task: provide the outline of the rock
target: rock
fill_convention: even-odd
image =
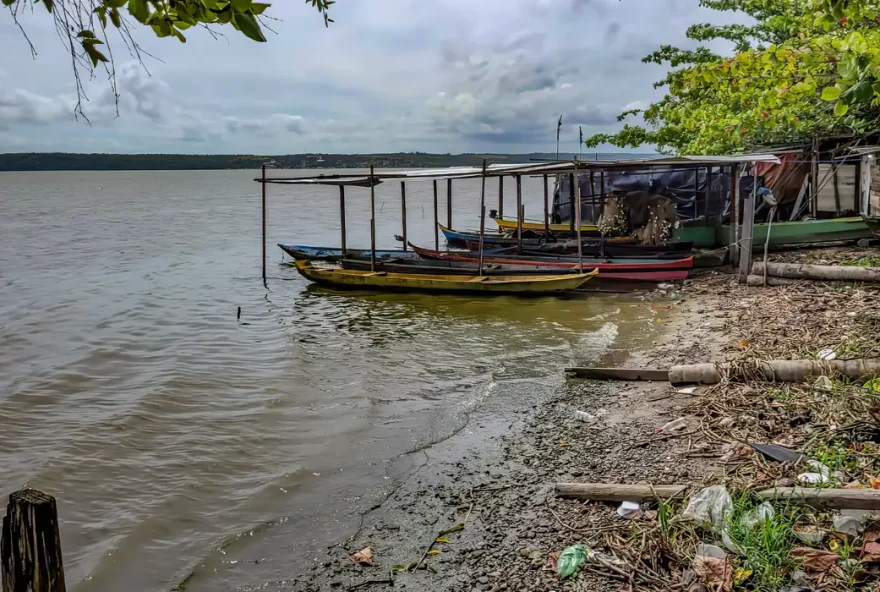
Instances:
[[[479,577],[477,581],[478,581],[479,584],[488,584],[489,580],[490,579],[486,576],[481,576],[483,577]]]

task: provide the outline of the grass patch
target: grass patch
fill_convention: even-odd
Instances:
[[[859,470],[859,458],[849,446],[846,442],[839,438],[833,438],[833,439],[820,443],[814,447],[810,453],[810,456],[827,467],[833,472],[840,471],[851,474],[856,474]]]
[[[853,259],[845,259],[838,262],[842,266],[869,267],[876,267],[880,266],[880,257],[875,257],[866,256]]]
[[[734,500],[734,510],[727,523],[727,531],[731,541],[741,553],[738,564],[741,570],[752,573],[734,586],[738,590],[758,590],[772,592],[788,584],[789,574],[797,567],[790,553],[798,543],[793,534],[793,528],[801,513],[797,507],[786,504],[771,504],[773,511],[772,516],[756,523],[755,519],[760,511],[761,503],[749,495],[743,495]]]

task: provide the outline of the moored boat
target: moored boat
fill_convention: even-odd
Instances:
[[[484,295],[540,295],[557,293],[577,289],[597,274],[596,270],[589,273],[574,274],[536,275],[468,276],[444,274],[421,274],[317,267],[309,260],[296,260],[296,269],[304,277],[319,284],[342,289],[360,289],[390,291],[469,294]]]
[[[864,223],[874,236],[880,238],[880,217],[876,216],[862,216]]]
[[[502,231],[516,231],[518,227],[518,221],[515,219],[494,218],[495,222]],[[521,226],[525,232],[526,230],[538,233],[546,233],[547,228],[543,222],[524,221]],[[572,225],[568,223],[550,223],[549,228],[550,232],[558,234],[567,235],[571,234],[572,229]],[[594,224],[585,224],[581,222],[581,232],[585,235],[599,235],[598,227]]]
[[[371,259],[371,249],[346,249],[344,254],[341,248],[286,244],[279,243],[278,246],[286,253],[297,260],[337,261],[344,258],[352,258]],[[392,250],[376,250],[376,259],[397,259],[406,258],[419,259],[418,255],[412,251]]]

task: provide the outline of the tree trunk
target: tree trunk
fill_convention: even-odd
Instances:
[[[781,278],[794,279],[806,279],[824,281],[845,281],[880,282],[880,268],[848,266],[836,266],[782,263],[767,263],[768,275]],[[756,275],[763,275],[764,263],[758,262],[753,267],[752,273]]]
[[[563,498],[616,502],[629,501],[638,503],[683,496],[686,491],[686,486],[668,485],[627,484],[580,483],[557,483],[555,489],[557,496]]]

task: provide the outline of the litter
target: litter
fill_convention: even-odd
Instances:
[[[575,410],[575,418],[583,422],[591,422],[596,420],[597,418],[596,416],[584,411],[579,410]]]
[[[717,546],[709,544],[701,543],[697,545],[696,556],[709,557],[719,559],[725,559],[727,555],[724,550]]]
[[[725,516],[733,511],[733,502],[725,486],[721,485],[715,485],[703,489],[693,496],[687,507],[681,515],[682,519],[697,521],[702,525],[721,529],[723,525]]]
[[[687,427],[687,422],[686,418],[680,418],[675,420],[674,420],[667,423],[657,430],[658,433],[671,433]]]
[[[582,545],[574,545],[564,549],[557,560],[557,573],[562,580],[569,577],[575,573],[583,562],[587,559],[587,549]]]
[[[771,460],[780,462],[797,463],[804,457],[801,453],[785,447],[771,444],[749,444],[753,449]]]
[[[827,391],[833,391],[833,384],[830,379],[826,376],[819,376],[814,383],[814,387],[820,390]]]
[[[695,390],[696,390],[696,386],[690,386],[680,389],[676,390],[677,395],[678,394],[685,394],[690,395],[694,394]]]
[[[830,470],[823,464],[815,460],[808,460],[806,464],[818,472],[810,472],[801,474],[796,477],[799,482],[813,484],[822,484],[830,482]]]
[[[825,536],[826,532],[813,525],[802,525],[793,527],[793,532],[794,536],[805,543],[814,544],[821,543]]]
[[[836,353],[834,349],[830,348],[826,348],[819,351],[816,357],[821,360],[825,360],[830,361],[836,359]]]
[[[860,530],[861,524],[860,520],[856,517],[844,515],[834,516],[832,522],[834,531],[840,533],[855,537],[858,536]]]
[[[764,502],[742,517],[742,523],[751,528],[764,523],[769,520],[772,519],[775,514],[773,506],[768,502]]]
[[[635,502],[623,501],[617,510],[617,514],[623,518],[633,519],[641,517],[643,514],[639,504]]]

